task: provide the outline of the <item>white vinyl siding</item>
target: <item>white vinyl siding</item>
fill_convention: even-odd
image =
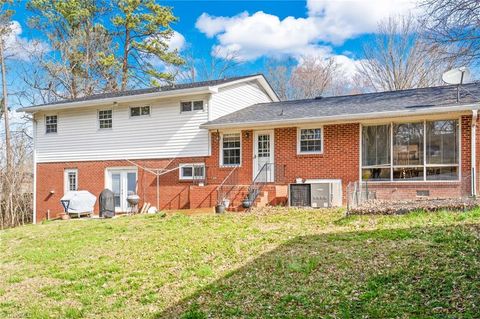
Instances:
[[[130,106],[136,105],[121,104],[113,107],[113,129],[98,131],[97,109],[93,107],[56,111],[59,118],[57,134],[46,134],[45,120],[37,121],[36,134],[36,148],[37,162],[83,161],[92,160],[112,160],[154,158],[164,158],[208,156],[208,130],[199,128],[200,125],[208,121],[208,112],[201,112],[179,113],[180,98],[173,99],[152,101],[149,103],[151,110],[150,116],[139,117],[135,122],[130,118]],[[204,95],[192,96],[192,100],[208,100],[208,96]],[[45,114],[37,113],[34,117],[44,119]],[[205,109],[208,110],[209,106],[205,104]]]
[[[257,82],[248,82],[221,88],[220,88],[218,93],[212,95],[211,102],[211,109],[210,120],[212,120],[247,107],[259,103],[272,102],[271,98],[267,95]]]

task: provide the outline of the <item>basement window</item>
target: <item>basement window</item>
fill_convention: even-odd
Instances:
[[[57,115],[50,115],[52,116],[47,116],[45,117],[46,133],[48,134],[53,133],[57,133],[58,120]]]
[[[140,107],[131,107],[130,110],[130,116],[132,117],[149,116],[150,114],[150,106],[144,106]]]
[[[179,176],[180,180],[201,180],[205,179],[205,164],[201,163],[197,164],[181,164],[180,167],[179,172]]]

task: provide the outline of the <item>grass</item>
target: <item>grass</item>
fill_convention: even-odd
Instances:
[[[163,218],[153,215],[127,217],[110,220],[78,220],[50,222],[40,225],[0,231],[0,317],[11,318],[316,318],[476,318],[480,312],[480,210],[464,212],[413,213],[401,216],[344,216],[340,210],[279,210],[275,213],[260,215],[230,214],[219,216],[209,215],[189,216],[174,214]]]

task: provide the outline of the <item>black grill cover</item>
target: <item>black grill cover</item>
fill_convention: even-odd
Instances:
[[[101,193],[99,197],[100,215],[100,217],[110,218],[114,216],[115,214],[114,194],[111,190],[107,189],[104,189]]]

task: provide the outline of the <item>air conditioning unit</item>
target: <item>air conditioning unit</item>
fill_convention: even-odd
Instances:
[[[310,180],[305,180],[305,182],[300,184],[290,184],[289,191],[289,202],[290,206],[309,206],[317,208],[325,208],[342,206],[342,185],[341,180],[323,179],[312,179]]]

